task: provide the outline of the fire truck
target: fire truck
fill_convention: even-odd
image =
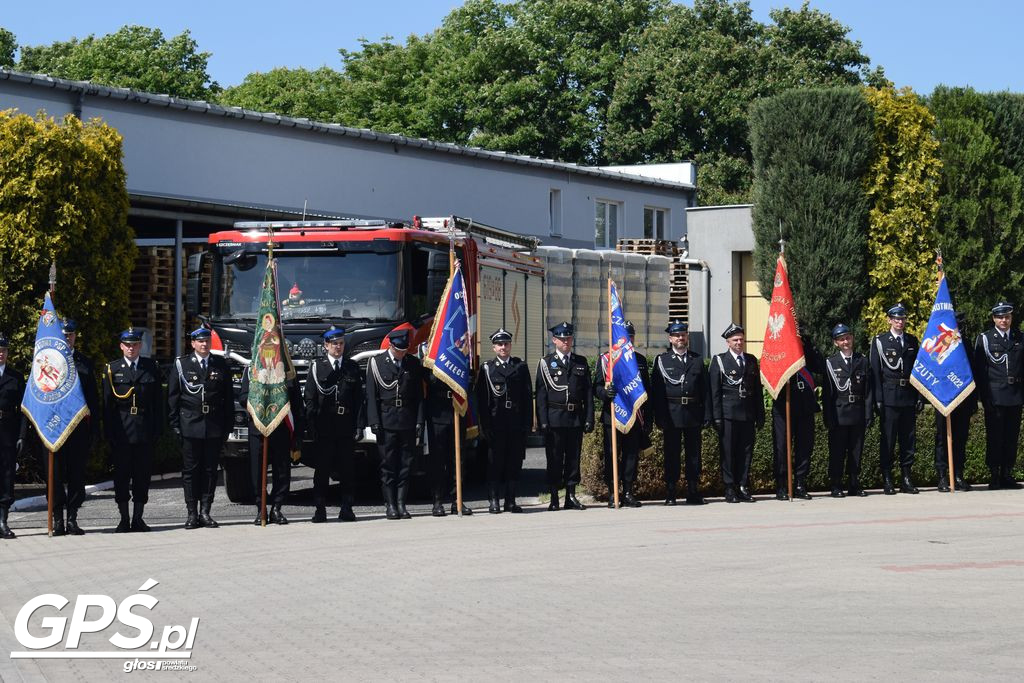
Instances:
[[[455,216],[398,221],[352,220],[235,223],[232,230],[211,233],[206,250],[189,257],[186,304],[188,316],[203,318],[214,330],[213,351],[227,358],[237,391],[250,358],[263,275],[271,242],[277,265],[282,327],[300,382],[304,382],[310,364],[325,353],[320,334],[332,324],[346,328],[346,353],[364,369],[371,356],[385,351],[389,331],[408,328],[414,349],[428,337],[435,312],[449,276],[449,249],[461,260],[474,315],[472,321],[474,368],[481,351],[481,340],[500,326],[513,333],[513,353],[533,365],[548,350],[548,327],[564,319],[578,324],[577,351],[592,355],[600,346],[606,275],[617,277],[628,311],[638,329],[638,345],[647,341],[650,324],[661,326],[667,311],[669,267],[667,258],[540,246],[538,239]],[[248,456],[248,434],[245,408],[236,402],[235,425],[222,457],[226,493],[233,502],[249,502],[253,497]],[[367,430],[356,446],[363,477],[377,460],[373,434]],[[415,469],[423,470],[422,456]]]

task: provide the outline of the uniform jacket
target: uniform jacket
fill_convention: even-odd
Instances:
[[[207,359],[207,368],[205,373],[193,352],[177,359],[170,372],[168,392],[169,425],[175,430],[180,430],[183,437],[197,439],[215,439],[226,438],[231,432],[234,414],[234,395],[231,374],[227,362],[222,356],[210,354]]]
[[[104,427],[108,441],[118,445],[154,443],[162,430],[164,416],[160,415],[162,386],[162,377],[156,362],[149,358],[138,357],[136,371],[129,370],[129,365],[123,357],[105,365],[103,378]]]
[[[385,429],[394,431],[413,429],[424,422],[424,404],[423,369],[421,363],[414,355],[407,353],[398,366],[391,362],[389,351],[371,357],[366,370],[367,422],[370,426],[379,425]]]
[[[27,424],[21,409],[21,405],[25,390],[25,378],[7,363],[3,375],[0,379],[0,446],[7,448],[14,448],[17,440],[25,437]]]
[[[765,418],[759,371],[757,359],[749,353],[744,353],[744,366],[742,371],[730,350],[714,356],[710,365],[709,380],[713,419],[718,420],[727,419],[737,421],[763,423]]]
[[[560,361],[556,352],[551,352],[543,357],[538,365],[535,381],[537,421],[541,427],[576,428],[593,425],[594,408],[591,381],[588,362],[585,357],[574,353],[567,355],[565,364]]]
[[[1004,340],[993,327],[978,336],[975,346],[973,367],[975,379],[977,383],[983,405],[1008,406],[1019,406],[1024,404],[1024,347],[1024,336],[1019,329],[1011,328],[1008,340]]]
[[[594,395],[599,401],[601,405],[601,421],[603,425],[611,425],[611,402],[605,396],[605,390],[607,366],[607,353],[602,353],[595,367],[595,372],[592,382]],[[652,422],[652,402],[649,393],[648,398],[641,407],[639,416],[634,424],[634,429],[641,428],[649,432]],[[638,352],[634,352],[641,380],[646,391],[650,392],[651,381],[647,357]]]
[[[789,393],[792,398],[791,415],[800,416],[812,415],[820,410],[817,395],[815,391],[816,383],[815,376],[820,377],[824,372],[824,360],[822,356],[808,339],[804,339],[805,370],[812,376],[810,380],[801,372],[796,373],[787,381],[790,386]],[[787,392],[784,386],[773,404],[773,410],[784,415],[787,401]]]
[[[874,395],[876,403],[881,403],[888,407],[914,407],[920,399],[918,391],[909,382],[919,347],[919,341],[914,335],[903,333],[905,345],[902,350],[895,336],[889,331],[876,336],[872,341],[869,354],[873,378]]]
[[[527,364],[517,357],[510,357],[507,363],[501,364],[495,359],[484,362],[476,378],[475,393],[480,424],[485,434],[520,433],[524,435],[533,428],[534,411],[531,381]]]
[[[709,389],[708,371],[700,354],[688,349],[683,357],[670,350],[656,356],[651,374],[650,395],[648,403],[652,405],[657,423],[662,428],[694,428],[712,420],[712,413]]]
[[[314,361],[307,376],[303,395],[307,425],[313,428],[312,438],[350,438],[355,431],[364,429],[366,420],[364,375],[355,361],[347,357],[342,358],[341,370],[335,370],[332,358],[326,357]]]
[[[76,427],[76,431],[83,428],[82,424],[86,426],[92,438],[98,438],[100,433],[101,415],[102,410],[97,387],[95,366],[91,360],[76,349],[73,353],[73,360],[79,376],[85,399],[90,415]]]
[[[826,359],[823,386],[823,419],[826,427],[868,425],[871,421],[875,404],[874,383],[868,358],[854,351],[848,366],[840,351]]]

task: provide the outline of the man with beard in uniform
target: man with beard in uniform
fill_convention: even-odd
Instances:
[[[217,484],[217,474],[221,451],[232,429],[234,413],[234,397],[231,373],[225,358],[210,354],[212,330],[204,325],[189,333],[193,352],[176,359],[168,384],[169,424],[182,445],[182,481],[187,513],[185,529],[195,529],[200,527],[215,528],[220,525],[210,515]]]
[[[788,382],[792,399],[790,410],[790,429],[792,434],[793,474],[795,480],[794,497],[806,500],[811,499],[806,482],[810,469],[811,455],[813,451],[815,430],[814,421],[815,415],[820,409],[815,391],[814,373],[823,373],[823,358],[808,337],[801,336],[805,358],[805,366],[792,376]],[[772,406],[774,470],[777,500],[788,501],[788,469],[786,415],[787,391],[784,387]]]
[[[875,336],[869,351],[876,405],[881,420],[880,431],[880,462],[883,479],[884,494],[895,495],[892,477],[893,452],[899,442],[899,462],[902,476],[900,489],[902,493],[917,494],[918,490],[911,481],[911,471],[915,458],[916,414],[923,408],[923,400],[909,381],[919,348],[919,342],[915,336],[905,332],[907,311],[900,302],[887,311],[890,331]]]
[[[424,406],[424,414],[428,439],[428,464],[433,496],[432,516],[439,517],[445,516],[444,503],[446,497],[452,498],[451,513],[458,514],[455,490],[455,415],[451,388],[435,375],[431,370],[424,368],[424,379],[426,386],[426,398]],[[466,421],[460,419],[461,443],[465,445]],[[427,352],[427,343],[420,344],[420,355],[421,359]],[[471,516],[472,510],[463,503],[462,514]]]
[[[516,504],[516,483],[521,471],[526,449],[526,435],[532,430],[533,414],[533,400],[528,366],[521,359],[511,356],[512,334],[502,328],[490,335],[496,357],[483,363],[477,377],[475,390],[481,430],[488,445],[488,468],[487,475],[490,493],[489,513],[498,513],[502,510],[498,506],[502,480],[504,482],[504,512],[521,513],[523,509]]]
[[[377,440],[381,460],[380,471],[387,519],[392,520],[412,518],[406,507],[410,471],[412,466],[417,440],[422,436],[424,423],[423,388],[423,369],[419,360],[409,353],[409,330],[401,329],[393,331],[388,335],[389,347],[386,351],[371,358],[367,367],[366,383],[367,405],[367,421]]]
[[[82,388],[89,414],[78,424],[59,450],[54,453],[54,506],[53,535],[84,535],[85,531],[78,525],[77,514],[85,499],[85,470],[90,451],[99,436],[100,411],[94,363],[75,348],[78,328],[76,321],[70,318],[63,321],[62,329],[69,347],[73,350],[73,360]],[[63,517],[65,505],[67,509],[67,520],[66,527]]]
[[[756,431],[763,426],[765,418],[757,359],[745,351],[744,328],[732,322],[722,335],[730,348],[712,359],[709,375],[712,415],[720,438],[722,475],[725,488],[725,499],[727,503],[754,502],[749,487],[749,474]]]
[[[825,361],[823,392],[823,420],[828,432],[829,457],[828,472],[832,498],[843,498],[842,477],[845,468],[848,479],[850,496],[867,497],[860,483],[861,462],[865,432],[873,420],[874,400],[873,382],[869,360],[861,354],[853,351],[853,333],[847,325],[840,323],[835,326],[832,332],[833,341],[838,351]]]
[[[148,357],[140,357],[142,334],[130,327],[120,334],[120,347],[123,357],[106,365],[103,379],[104,426],[114,466],[115,499],[121,516],[114,533],[151,531],[143,518],[145,505],[148,501],[151,467],[156,441],[162,431],[163,418],[160,412],[162,376],[157,363]],[[128,508],[129,501],[135,501],[130,523]]]
[[[21,406],[26,386],[24,377],[19,373],[7,365],[8,343],[6,335],[0,331],[0,539],[14,539],[15,535],[8,525],[8,515],[10,507],[14,501],[14,481],[17,457],[22,451],[27,431],[27,421],[22,413]]]
[[[354,444],[361,436],[365,418],[363,408],[365,396],[364,377],[355,361],[345,356],[345,328],[332,325],[322,335],[326,355],[318,359],[311,365],[304,390],[304,401],[307,435],[313,442],[315,465],[313,492],[315,509],[311,522],[326,523],[326,500],[331,471],[337,469],[340,478],[341,500],[338,519],[344,521],[357,521],[353,511],[354,467]]]
[[[975,348],[975,375],[984,411],[986,430],[986,461],[991,473],[989,490],[1022,488],[1012,474],[1016,462],[1024,396],[1024,339],[1020,330],[1012,328],[1013,306],[1006,302],[999,302],[991,310],[994,326],[977,337]]]
[[[634,497],[632,489],[636,478],[639,456],[651,427],[651,402],[649,396],[642,406],[631,429],[627,433],[620,432],[616,435],[618,451],[622,461],[621,475],[623,494],[621,505],[628,507],[641,507],[642,503]],[[601,354],[592,380],[594,396],[602,402],[602,411],[604,470],[604,479],[609,491],[608,507],[614,507],[614,499],[612,469],[612,430],[611,407],[617,390],[613,383],[607,382],[608,368],[608,352]],[[639,372],[644,388],[649,390],[651,383],[647,358],[633,348]],[[635,329],[631,321],[625,321],[624,326],[632,344],[635,337]]]
[[[668,489],[664,505],[675,505],[677,485],[680,476],[681,452],[685,446],[685,473],[687,489],[686,504],[701,505],[706,502],[699,492],[699,481],[701,473],[701,430],[712,424],[712,413],[709,392],[708,372],[700,355],[689,348],[688,323],[675,319],[666,328],[670,348],[656,357],[652,374],[650,402],[653,406],[656,420],[663,433],[664,453],[664,478]]]
[[[593,397],[587,358],[571,351],[574,334],[573,324],[563,322],[550,329],[555,350],[542,358],[538,366],[535,382],[537,421],[541,432],[545,434],[548,485],[551,495],[549,510],[559,511],[558,491],[562,484],[566,486],[565,509],[584,510],[585,506],[576,498],[575,489],[580,480],[580,456],[583,434],[592,431],[594,426]]]
[[[968,491],[973,489],[962,476],[966,459],[966,449],[971,419],[978,409],[978,386],[959,403],[949,416],[952,429],[952,447],[954,478],[954,485],[957,491]],[[935,409],[935,465],[937,477],[937,491],[942,492],[949,492],[949,464],[947,434],[947,420],[939,411]],[[957,328],[962,339],[969,339],[965,326],[965,314],[956,311]],[[968,360],[972,370],[972,375],[977,379],[978,371],[975,364],[976,359],[968,353]]]

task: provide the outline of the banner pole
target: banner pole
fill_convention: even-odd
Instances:
[[[260,514],[262,527],[266,527],[267,523],[266,507],[267,501],[266,487],[267,483],[268,451],[269,436],[263,435],[262,442],[262,450],[261,503]]]
[[[950,414],[945,416],[946,424],[946,433],[948,464],[948,475],[950,491],[955,493],[955,480],[953,460],[952,427],[951,418]]]
[[[609,404],[609,411],[611,438],[612,492],[612,498],[615,510],[619,508],[618,457],[617,431],[614,414],[614,399]],[[612,328],[612,307],[611,297],[612,281],[609,276],[607,285],[608,295],[608,336],[609,342],[608,361],[606,373],[606,389],[612,385],[613,371],[613,348],[614,342]]]
[[[787,464],[788,496],[790,501],[794,500],[793,493],[792,453],[791,420],[791,384],[787,380],[786,387],[786,432]]]
[[[47,532],[49,537],[53,537],[53,510],[54,480],[54,450],[48,450],[48,471],[47,494]]]
[[[461,436],[461,417],[453,394],[452,406],[454,421],[454,440],[455,450],[454,455],[457,515],[463,517],[463,496],[461,454],[462,441]],[[454,225],[453,223],[449,243],[449,282],[454,275],[455,265],[454,234]],[[469,358],[470,365],[473,359]]]

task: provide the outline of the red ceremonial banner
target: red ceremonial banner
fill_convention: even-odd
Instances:
[[[784,258],[779,254],[760,363],[760,372],[763,385],[767,388],[773,399],[777,399],[780,392],[789,378],[806,365],[802,342],[799,335],[793,299]]]

